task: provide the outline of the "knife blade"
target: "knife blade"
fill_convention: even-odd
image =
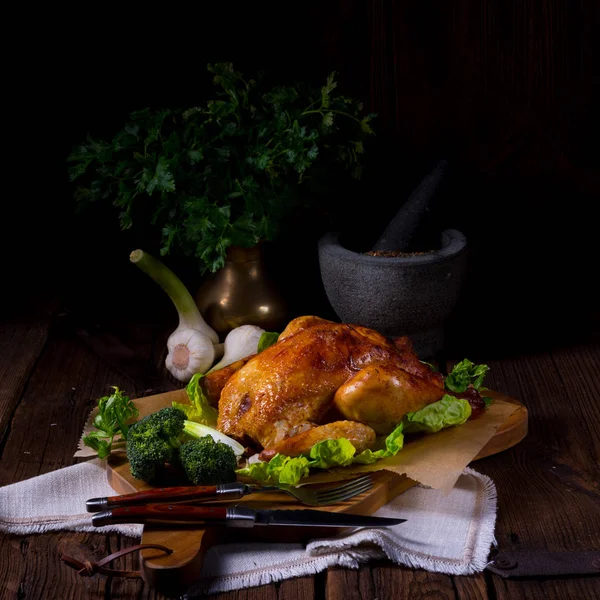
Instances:
[[[339,527],[386,527],[404,523],[407,519],[379,517],[346,513],[340,513],[307,509],[305,510],[257,510],[252,512],[256,513],[254,521],[255,525],[267,526],[271,525]]]
[[[308,509],[302,510],[256,510],[237,505],[232,507],[219,507],[193,506],[182,504],[155,504],[142,506],[120,507],[97,513],[92,516],[92,524],[97,527],[113,524],[130,523],[140,523],[220,526],[250,528],[256,526],[303,526],[353,528],[360,527],[384,527],[402,524],[407,519],[386,518]]]

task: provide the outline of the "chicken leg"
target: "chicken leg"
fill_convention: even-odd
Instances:
[[[372,428],[364,424],[352,421],[338,421],[314,427],[271,446],[262,451],[259,458],[264,461],[268,461],[278,453],[293,457],[309,454],[310,450],[316,443],[331,439],[347,438],[356,449],[356,455],[375,444],[376,435]]]
[[[407,413],[419,410],[426,405],[441,399],[444,394],[443,388],[428,380],[412,374],[392,364],[383,364],[367,365],[338,389],[334,397],[334,406],[343,417],[369,425],[377,434],[386,435],[390,433]]]

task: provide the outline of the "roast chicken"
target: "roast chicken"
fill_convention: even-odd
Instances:
[[[354,325],[336,323],[312,316],[304,316],[291,321],[274,345],[260,353],[204,377],[201,383],[209,401],[219,406],[218,429],[246,445],[261,451],[260,459],[267,460],[279,452],[289,456],[305,455],[317,441],[343,437],[349,439],[359,452],[373,445],[377,435],[388,435],[404,416],[442,398],[444,391],[443,377],[418,359],[408,338],[404,337],[391,341],[374,330]]]

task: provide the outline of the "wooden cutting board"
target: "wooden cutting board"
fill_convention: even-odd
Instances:
[[[173,549],[173,553],[168,555],[158,550],[148,549],[141,551],[140,557],[142,572],[146,581],[163,593],[176,594],[186,588],[198,577],[206,551],[213,544],[233,540],[237,541],[252,540],[296,542],[322,536],[324,531],[312,528],[294,528],[260,527],[246,530],[230,528],[161,527],[156,525],[145,525],[142,536],[142,543],[160,544]],[[388,471],[371,472],[374,485],[371,490],[344,503],[326,507],[321,510],[368,515],[373,513],[397,496],[417,484],[412,480]],[[475,460],[506,450],[521,441],[527,433],[528,423],[527,408],[516,400],[496,392],[490,392],[494,398],[515,404],[518,408],[499,429],[477,456]],[[109,483],[119,495],[153,488],[151,486],[131,477],[125,454],[114,454],[109,460],[107,472]],[[305,509],[310,507],[298,504],[294,498],[284,493],[255,493],[235,502],[253,508]],[[135,400],[142,417],[169,405],[174,401],[188,402],[184,389]],[[314,485],[314,489],[335,485],[329,484]]]

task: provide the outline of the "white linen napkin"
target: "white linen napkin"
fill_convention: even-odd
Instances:
[[[317,573],[331,566],[356,567],[373,558],[388,558],[401,565],[454,575],[466,575],[482,571],[488,563],[488,554],[493,543],[496,514],[496,491],[494,483],[486,476],[466,468],[449,494],[423,487],[411,488],[377,511],[375,515],[406,518],[406,523],[385,529],[357,529],[347,534],[312,540],[305,544],[259,543],[233,543],[214,546],[207,553],[198,583],[189,593],[189,597],[262,585],[293,577]],[[111,525],[97,529],[91,523],[91,514],[85,512],[85,502],[88,498],[115,495],[108,482],[102,461],[95,459],[0,488],[0,531],[25,535],[57,530],[90,531],[115,531],[131,537],[141,537],[142,525]]]

